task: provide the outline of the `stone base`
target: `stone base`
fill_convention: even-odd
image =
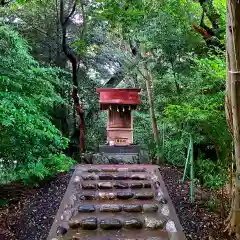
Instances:
[[[135,145],[123,146],[118,146],[100,145],[99,148],[99,153],[95,154],[93,154],[92,163],[95,164],[148,164],[149,162],[149,156],[147,151],[141,149],[140,146]]]
[[[110,154],[96,153],[98,154],[93,154],[92,163],[95,164],[138,164],[140,163],[139,159],[139,155],[137,154]]]
[[[104,145],[100,145],[99,147],[99,151],[100,153],[109,154],[139,154],[140,151],[140,147],[137,145],[120,146],[114,146]]]

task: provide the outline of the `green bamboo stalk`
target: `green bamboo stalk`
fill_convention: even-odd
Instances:
[[[163,122],[163,124],[162,127],[163,125],[162,130],[162,154],[164,158],[165,146],[165,125]]]
[[[190,139],[191,146],[190,161],[190,178],[191,182],[190,187],[190,201],[193,202],[194,202],[194,161],[193,146],[193,139],[191,134]]]
[[[182,181],[184,182],[186,178],[188,165],[189,161],[190,152],[191,148],[191,138],[189,143],[187,156],[185,164],[184,172]]]

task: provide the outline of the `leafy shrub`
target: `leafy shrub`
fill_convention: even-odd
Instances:
[[[40,67],[36,61],[30,56],[26,42],[15,32],[6,26],[0,26],[0,33],[1,37],[0,54],[1,58],[0,65],[0,140],[1,138],[0,151],[1,165],[0,183],[5,183],[20,180],[26,183],[36,181],[52,175],[59,171],[67,170],[73,161],[61,153],[68,146],[68,139],[64,138],[61,133],[52,123],[50,114],[54,106],[65,103],[58,92],[67,89],[61,70],[54,68],[46,68]]]
[[[86,141],[87,151],[90,151],[95,152],[99,144],[104,144],[106,141],[106,125],[107,119],[106,112],[100,112],[98,116],[93,119],[88,119],[87,123],[86,124]]]
[[[196,176],[205,187],[212,188],[219,188],[225,184],[228,178],[227,179],[228,174],[228,170],[226,166],[223,166],[219,161],[215,163],[209,159],[199,159],[197,162],[195,170]]]
[[[183,150],[187,149],[185,147],[184,141],[181,139],[173,139],[170,141],[166,141],[165,146],[165,161],[176,166],[183,167],[185,163],[186,159],[185,151]]]
[[[141,112],[137,110],[135,111],[134,112],[134,142],[141,145],[147,145],[147,146],[152,144],[153,134],[152,135],[151,120],[149,114],[150,113],[147,113]]]
[[[180,166],[184,165],[186,158],[186,152],[188,147],[190,134],[192,134],[194,142],[194,147],[199,145],[205,146],[205,151],[208,152],[208,147],[213,146],[217,156],[216,159],[208,159],[205,157],[196,161],[195,175],[206,187],[217,188],[226,182],[227,178],[227,171],[228,165],[227,161],[231,147],[231,138],[229,134],[226,119],[224,105],[225,73],[225,63],[223,58],[209,55],[208,58],[194,59],[195,66],[191,68],[191,77],[187,78],[179,73],[178,80],[182,87],[181,92],[178,96],[174,98],[174,90],[169,89],[169,84],[166,92],[172,97],[164,100],[164,105],[160,102],[164,107],[163,113],[164,115],[164,121],[167,127],[165,135],[165,147],[164,156],[167,162]],[[193,151],[198,151],[197,147]]]

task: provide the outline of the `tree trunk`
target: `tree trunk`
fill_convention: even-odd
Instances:
[[[240,38],[240,5],[239,1],[235,0],[227,0],[227,43],[228,77],[226,87],[227,92],[226,97],[226,107],[227,111],[228,123],[232,132],[234,145],[234,149],[236,164],[236,177],[238,178],[240,171],[240,101],[239,103],[240,95],[240,44],[239,46]],[[232,205],[229,217],[227,220],[229,221],[227,228],[230,233],[235,232],[239,238],[240,230],[240,218],[239,214],[240,204],[240,195],[239,191],[240,187],[238,181],[236,181],[234,192],[233,190]]]
[[[151,86],[151,84],[152,78],[147,66],[147,63],[144,64],[145,78],[147,91],[148,97],[149,107],[152,123],[153,133],[155,142],[157,146],[157,148],[159,148],[159,144],[160,142],[159,137],[159,133],[156,119],[154,107],[154,103],[152,95]],[[157,162],[153,162],[154,165]],[[159,157],[157,160],[159,161]]]
[[[78,61],[72,50],[68,45],[66,38],[68,22],[70,18],[74,13],[76,9],[76,0],[74,3],[70,13],[69,14],[65,19],[64,14],[64,0],[60,0],[60,21],[62,29],[62,46],[64,54],[65,54],[71,63],[72,65],[72,79],[73,83],[72,96],[75,108],[77,113],[79,117],[79,124],[80,132],[79,141],[80,141],[79,145],[79,149],[80,153],[84,152],[85,150],[85,126],[84,115],[83,106],[80,102],[80,100],[78,94],[78,90],[77,71],[77,67]]]
[[[85,123],[84,116],[83,105],[78,102],[80,102],[79,99],[76,86],[75,88],[74,86],[72,92],[72,97],[74,101],[74,106],[75,104],[76,111],[79,117],[79,122],[80,134],[80,138],[79,136],[80,143],[79,147],[80,153],[86,152],[85,151]]]
[[[147,62],[144,62],[143,71],[142,73],[141,69],[137,69],[144,79],[146,83],[146,87],[147,91],[148,99],[150,113],[152,124],[153,134],[154,136],[154,140],[156,144],[157,150],[160,148],[160,141],[159,134],[156,117],[155,115],[154,104],[151,87],[152,77],[147,65]],[[133,41],[129,40],[131,52],[134,57],[139,58],[140,61],[142,57],[147,57],[144,46],[140,47],[140,43],[139,41],[135,41],[135,44],[133,44]],[[157,156],[157,163],[155,159],[151,160],[153,164],[160,163],[160,158],[161,157]]]

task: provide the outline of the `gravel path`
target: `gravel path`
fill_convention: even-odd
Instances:
[[[66,189],[72,173],[60,174],[53,180],[34,192],[34,195],[21,200],[21,204],[19,203],[10,206],[6,209],[0,209],[0,215],[8,215],[6,227],[1,228],[1,219],[0,221],[0,240],[46,240],[54,218]],[[222,233],[222,221],[220,216],[220,212],[210,212],[206,206],[206,202],[212,194],[213,191],[197,189],[197,201],[193,204],[189,202],[189,187],[188,183],[181,183],[182,176],[182,172],[175,168],[170,166],[161,166],[161,173],[170,196],[176,209],[178,215],[183,228],[188,240],[223,240],[232,239]],[[1,230],[4,234],[1,235]]]
[[[66,174],[61,174],[57,176],[54,180],[42,187],[38,193],[30,199],[28,204],[24,208],[21,216],[18,222],[15,226],[12,226],[16,235],[18,236],[19,240],[46,240],[54,218],[56,214],[71,177],[72,173]]]

